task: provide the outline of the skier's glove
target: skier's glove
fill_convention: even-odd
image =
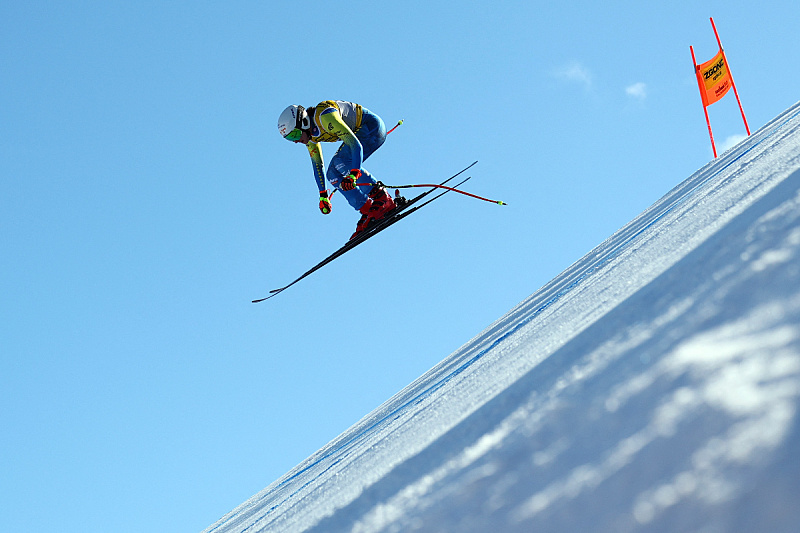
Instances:
[[[360,169],[352,169],[349,175],[342,180],[340,187],[343,191],[348,191],[352,190],[356,187],[357,181],[361,177],[361,173]]]
[[[328,193],[327,190],[320,190],[320,196],[319,207],[322,214],[328,214],[332,211],[332,206],[330,201],[328,197]]]

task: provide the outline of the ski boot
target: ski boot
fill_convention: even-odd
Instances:
[[[359,211],[363,214],[357,225],[356,230],[349,240],[351,240],[359,234],[366,230],[375,222],[384,218],[396,208],[395,202],[379,182],[371,189],[366,202]]]
[[[368,196],[372,199],[372,204],[371,211],[375,220],[380,220],[396,208],[396,205],[393,198],[388,194],[382,183],[378,182],[371,190]]]

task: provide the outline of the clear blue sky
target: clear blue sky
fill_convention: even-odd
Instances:
[[[712,58],[717,48],[708,16],[716,22],[753,132],[800,98],[796,30],[800,7],[789,1],[736,7],[718,1],[685,7],[621,1],[539,5],[523,1],[465,7],[453,2],[353,3],[348,4],[251,2],[4,2],[0,8],[0,223],[2,302],[0,306],[0,507],[3,529],[34,531],[199,531],[293,467],[452,352],[630,220],[713,157],[688,50],[693,44],[700,62]],[[249,302],[288,282],[336,248],[352,233],[358,216],[339,197],[330,216],[320,215],[307,151],[279,138],[276,117],[288,103],[313,104],[326,99],[355,100],[383,117],[389,127],[402,118],[406,122],[364,166],[385,183],[438,181],[477,159],[468,190],[510,203],[506,208],[450,194],[270,301],[255,306]],[[733,93],[708,109],[719,145],[745,133]],[[336,145],[324,145],[328,161]]]

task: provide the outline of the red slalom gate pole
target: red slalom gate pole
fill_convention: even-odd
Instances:
[[[707,123],[710,139],[712,146],[713,153],[715,160],[717,157],[717,153],[714,141],[713,136],[712,130],[705,100],[703,96],[704,92],[703,88],[700,84],[700,79],[698,76],[698,66],[696,60],[695,54],[692,46],[690,46],[690,49],[694,66],[694,70],[695,76],[698,80],[698,84],[701,94],[701,98],[706,121]]]
[[[745,115],[732,74],[729,63],[725,56],[725,64],[727,65],[728,71],[731,81],[731,85],[733,89],[743,120],[748,136],[751,134]],[[720,50],[723,51],[723,57],[724,55],[724,50],[714,22],[712,17],[710,17],[711,24]]]

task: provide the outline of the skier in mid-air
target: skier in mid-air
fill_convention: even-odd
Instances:
[[[351,102],[326,100],[310,108],[290,104],[279,116],[278,128],[281,135],[292,142],[305,144],[309,152],[320,196],[319,207],[323,214],[329,214],[332,208],[325,182],[325,177],[346,198],[350,205],[362,214],[352,238],[366,229],[375,221],[382,219],[396,207],[394,200],[362,166],[363,162],[383,144],[386,138],[386,126],[381,118],[360,105]],[[320,142],[342,142],[325,173]]]

